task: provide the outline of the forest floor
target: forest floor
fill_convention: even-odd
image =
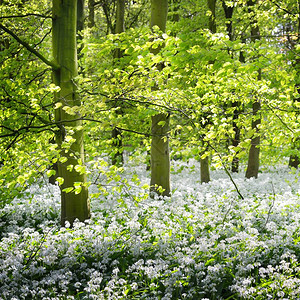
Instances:
[[[91,186],[91,192],[96,192],[91,201],[92,218],[84,223],[76,222],[73,228],[59,226],[60,203],[59,188],[45,183],[30,187],[27,195],[6,205],[0,212],[0,299],[211,299],[300,299],[300,197],[299,172],[285,167],[263,168],[257,179],[246,180],[243,173],[232,175],[244,200],[238,194],[224,170],[211,171],[211,183],[200,184],[199,163],[192,160],[188,162],[172,161],[172,197],[162,199],[151,199],[148,195],[149,174],[140,160],[135,159],[126,163],[124,171],[119,174],[118,182],[107,182],[102,175],[93,174],[102,184],[102,191],[98,195],[96,186]]]

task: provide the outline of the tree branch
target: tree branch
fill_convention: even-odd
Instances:
[[[54,70],[56,71],[59,70],[60,66],[44,57],[43,55],[36,50],[26,42],[22,40],[13,32],[2,24],[0,22],[0,28],[11,36],[18,42],[26,48],[27,50],[35,55]]]
[[[276,6],[276,7],[280,9],[286,13],[290,15],[294,16],[297,15],[292,12],[282,7],[277,3],[275,2],[277,1],[271,1],[273,0],[269,1]]]
[[[155,136],[149,133],[145,133],[133,130],[123,128],[116,126],[115,128],[121,131],[124,131],[137,134],[140,135],[144,135],[146,137]]]
[[[29,14],[21,15],[15,15],[5,16],[1,16],[0,19],[18,18],[28,17],[29,16],[33,16],[45,18],[53,19],[52,16],[49,16],[40,14],[32,13],[27,13]]]
[[[240,198],[240,199],[244,200],[244,198],[239,189],[237,185],[233,179],[233,178],[228,170],[228,169],[225,164],[221,155],[212,144],[207,141],[205,141],[208,145],[210,147],[215,151],[217,155],[220,159],[220,160],[225,172],[228,176],[230,180],[234,186],[236,191]]]

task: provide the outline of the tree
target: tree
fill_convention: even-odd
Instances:
[[[234,148],[238,147],[238,146],[240,142],[240,128],[238,122],[239,115],[241,110],[240,107],[241,103],[237,102],[239,101],[235,101],[231,104],[234,109],[232,124],[233,123],[234,136],[231,141],[231,143]],[[225,16],[226,26],[227,33],[230,41],[234,41],[233,30],[233,23],[232,19],[234,10],[234,6],[228,5],[228,3],[224,0],[222,0],[222,5],[224,12]],[[232,160],[231,167],[231,171],[237,173],[239,169],[239,159],[237,155],[235,154]],[[243,64],[244,62],[244,58],[241,50],[240,60]]]
[[[252,128],[254,133],[251,139],[251,144],[249,152],[248,163],[246,174],[246,178],[250,178],[253,177],[257,178],[259,169],[259,163],[260,143],[260,139],[259,126],[261,123],[260,111],[261,107],[260,101],[258,98],[259,96],[254,92],[253,98],[255,98],[252,105]],[[256,20],[253,18],[251,22],[251,40],[254,44],[254,42],[260,39],[260,34],[258,25]],[[255,0],[249,0],[247,3],[249,15],[253,13],[253,7],[255,4]],[[258,72],[257,81],[261,80],[261,70],[259,67]]]
[[[81,55],[82,56],[81,52],[83,48],[83,44],[82,42],[83,38],[83,34],[82,32],[84,29],[85,10],[85,0],[77,0],[77,39],[77,44],[79,44],[78,49],[78,58],[80,59]]]
[[[55,64],[43,55],[44,51],[40,46],[42,42],[46,45],[50,45],[49,40],[49,26],[52,18],[45,9],[45,0],[38,3],[33,3],[29,6],[25,1],[14,3],[5,0],[1,8],[0,27],[0,33],[5,42],[5,48],[1,49],[0,61],[1,69],[0,104],[2,113],[0,118],[1,154],[1,159],[6,160],[5,165],[1,170],[3,180],[1,186],[1,193],[3,198],[10,199],[24,191],[28,185],[36,181],[38,173],[49,165],[49,160],[45,159],[45,155],[49,153],[47,143],[43,141],[43,154],[38,150],[40,143],[39,134],[44,135],[46,142],[51,128],[51,120],[50,106],[54,100],[49,95],[52,88],[49,83],[50,68],[58,68]],[[20,166],[16,167],[15,157],[21,157]],[[24,30],[24,23],[26,19],[26,30]],[[10,169],[5,176],[3,172]],[[7,190],[9,196],[4,196]],[[27,43],[29,39],[32,46]],[[38,30],[38,34],[33,30]],[[40,52],[36,51],[39,47]]]
[[[173,7],[171,14],[171,18],[172,16],[171,20],[174,22],[178,22],[180,18],[179,12],[180,4],[181,0],[173,0],[171,1],[173,6],[172,9]]]
[[[90,217],[90,211],[84,163],[83,136],[82,123],[80,112],[80,100],[76,92],[76,87],[75,78],[77,75],[77,45],[76,41],[77,1],[69,0],[65,1],[59,0],[53,0],[52,17],[52,44],[54,61],[48,59],[4,25],[0,23],[0,28],[5,32],[11,36],[20,44],[37,57],[44,63],[52,68],[53,74],[53,83],[60,89],[55,94],[54,100],[55,116],[54,128],[51,130],[56,132],[56,140],[59,149],[58,168],[58,180],[61,185],[61,222],[63,226],[67,220],[72,224],[75,219],[83,221]],[[45,120],[40,116],[33,112],[27,112],[28,115],[32,114],[36,119],[41,120],[44,124],[40,126],[33,126],[33,129],[37,128],[46,129],[54,124]],[[32,129],[29,124],[27,131]],[[18,135],[18,132],[12,132]]]
[[[209,29],[211,32],[212,33],[216,33],[216,0],[207,0],[207,4],[210,12],[209,19]],[[206,183],[210,181],[209,164],[209,157],[207,154],[203,159],[202,157],[200,158],[201,178],[201,183]],[[207,146],[206,149],[199,154],[202,156],[205,152],[205,150],[209,150]],[[207,123],[206,121],[206,123],[205,126]]]
[[[59,69],[53,71],[53,78],[54,84],[60,87],[60,91],[55,94],[55,120],[58,125],[56,140],[60,150],[60,156],[58,166],[58,176],[62,178],[61,191],[61,222],[63,226],[67,220],[71,225],[76,218],[83,221],[90,217],[90,211],[84,163],[83,132],[80,111],[80,100],[76,91],[75,77],[77,76],[77,57],[76,26],[77,18],[76,11],[77,1],[69,0],[53,0],[53,55],[55,63],[59,65]]]
[[[152,137],[151,146],[151,179],[150,183],[151,187],[151,193],[156,193],[163,196],[170,196],[170,165],[169,144],[169,140],[168,136],[170,120],[170,115],[165,113],[158,113],[152,117],[151,133]],[[165,31],[166,27],[168,8],[168,0],[151,0],[151,28],[158,26],[161,31]],[[151,53],[156,54],[160,51],[160,47],[153,49]],[[156,67],[160,70],[164,67],[161,63]],[[160,88],[156,85],[152,88],[156,90]],[[162,186],[163,192],[158,188]]]
[[[88,26],[89,28],[93,28],[95,25],[95,1],[93,0],[88,0],[88,7],[89,11],[88,18]]]
[[[299,56],[297,52],[296,46],[299,45],[300,39],[300,1],[298,1],[298,5],[295,5],[295,11],[294,15],[297,16],[297,21],[295,25],[293,26],[289,26],[290,28],[293,27],[296,29],[294,34],[292,33],[288,33],[288,41],[290,45],[291,51],[293,57],[293,61],[292,63],[296,73],[295,91],[297,95],[295,98],[295,102],[299,102],[300,86],[300,61]],[[290,155],[289,162],[289,167],[294,168],[298,168],[300,163],[300,159],[298,154],[300,147],[300,138],[296,135],[292,144],[292,150],[294,153]],[[288,11],[287,12],[292,15],[293,13],[294,12]]]
[[[114,151],[112,155],[112,164],[116,165],[117,164],[122,164],[124,160],[123,158],[122,139],[122,132],[116,127],[114,127],[112,131],[112,137],[113,141]],[[116,14],[115,33],[118,34],[124,32],[125,28],[125,22],[124,18],[125,14],[125,0],[117,0]],[[121,59],[122,55],[121,49],[117,48],[114,52],[114,59],[116,60]],[[118,113],[122,113],[120,108],[119,107],[118,112]]]

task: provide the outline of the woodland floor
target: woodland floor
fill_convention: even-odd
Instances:
[[[300,299],[300,198],[299,171],[289,170],[286,166],[263,168],[257,179],[246,180],[243,172],[232,175],[244,199],[239,197],[231,181],[223,170],[212,170],[210,184],[200,184],[199,162],[192,160],[186,162],[172,161],[172,197],[163,199],[151,199],[148,195],[149,174],[139,157],[127,162],[117,181],[107,182],[102,175],[92,174],[102,185],[102,191],[91,199],[92,219],[84,223],[77,222],[73,228],[60,228],[59,223],[60,197],[58,187],[43,183],[30,187],[27,195],[8,204],[0,212],[0,299],[238,299]],[[96,186],[90,186],[91,193],[98,192]],[[127,181],[126,186],[120,183]]]

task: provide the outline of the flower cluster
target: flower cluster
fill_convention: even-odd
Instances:
[[[265,171],[257,179],[245,180],[242,174],[234,174],[234,179],[244,199],[240,199],[233,185],[224,172],[219,170],[213,171],[211,183],[201,185],[197,171],[199,167],[197,162],[191,160],[187,163],[175,161],[172,177],[173,189],[171,198],[153,199],[147,196],[148,191],[140,188],[147,183],[147,174],[142,168],[129,161],[122,176],[129,183],[125,190],[112,189],[109,197],[102,195],[92,201],[93,218],[84,223],[76,222],[73,227],[60,228],[58,223],[59,215],[59,189],[53,186],[31,187],[33,196],[15,200],[0,211],[0,299],[218,299],[300,299],[299,259],[300,249],[299,245],[300,209],[297,182],[299,174],[284,168]],[[139,177],[139,185],[131,181],[133,173]]]

